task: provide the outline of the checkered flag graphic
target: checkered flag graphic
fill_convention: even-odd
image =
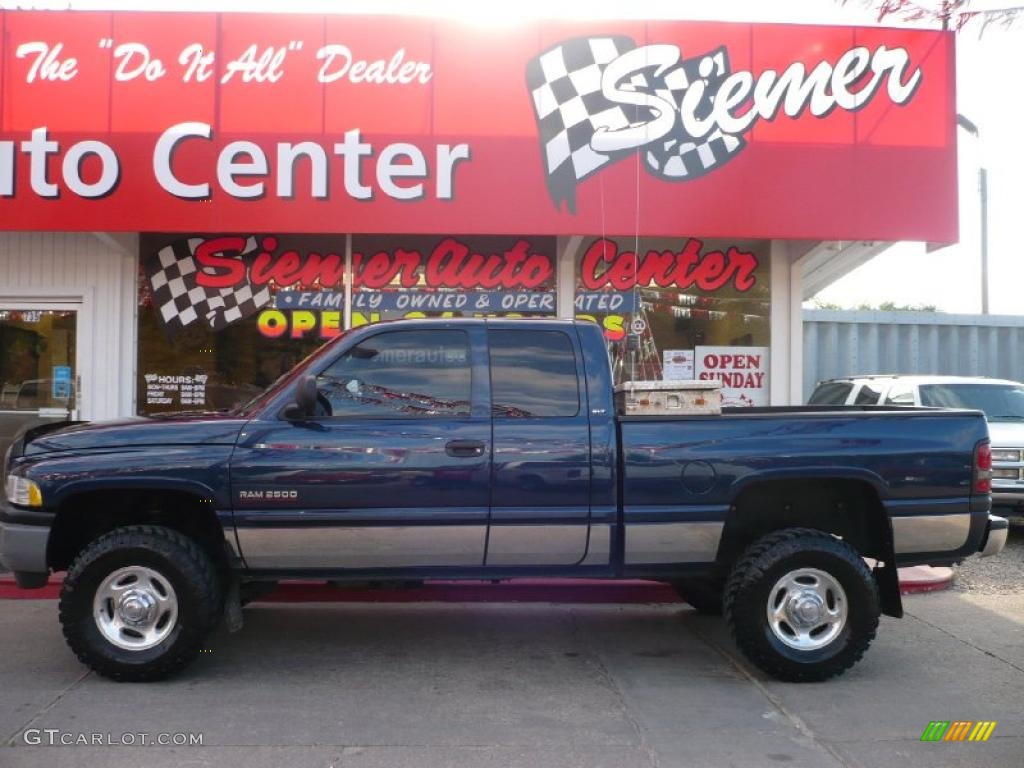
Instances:
[[[679,116],[673,135],[648,145],[643,152],[644,162],[649,171],[666,180],[684,181],[697,178],[721,166],[747,145],[742,135],[726,134],[717,127],[703,139],[695,141],[686,134]],[[691,83],[702,80],[706,83],[703,95],[693,112],[698,119],[706,119],[711,113],[715,98],[722,83],[730,73],[728,50],[723,46],[701,56],[682,60],[679,65],[665,74],[661,83],[653,89],[654,93],[673,102],[679,112],[683,97]]]
[[[209,288],[197,285],[198,268],[195,259],[196,248],[204,241],[200,237],[177,241],[153,254],[148,263],[147,274],[152,290],[154,305],[167,332],[173,334],[200,320],[214,331],[219,331],[231,324],[251,315],[269,303],[272,299],[269,285],[255,290],[249,283],[221,288]],[[243,260],[258,249],[255,237],[248,237],[242,252],[234,257]]]
[[[602,130],[614,131],[646,123],[656,115],[650,108],[626,106],[608,100],[602,92],[601,81],[606,65],[637,46],[631,38],[622,35],[569,39],[530,60],[527,66],[527,83],[533,102],[550,193],[557,209],[566,201],[569,211],[575,213],[575,186],[607,165],[636,151],[599,152],[590,145],[594,134]],[[680,181],[696,178],[722,165],[746,145],[743,138],[717,130],[696,141],[685,132],[678,112],[687,89],[697,80],[705,81],[705,91],[694,114],[704,118],[712,108],[718,88],[730,72],[727,52],[724,46],[716,50],[687,60],[658,75],[653,64],[648,73],[634,73],[620,88],[655,94],[677,105],[676,124],[671,135],[652,142],[643,148],[643,162],[648,171],[663,179]]]
[[[601,77],[605,66],[623,53],[636,47],[635,43],[626,35],[572,39],[552,48],[529,62],[527,66],[527,82],[533,101],[546,166],[549,191],[557,208],[566,200],[570,212],[575,212],[575,188],[578,183],[617,158],[592,150],[590,140],[598,129],[616,130],[629,126],[632,121],[624,107],[607,100],[601,92]],[[616,153],[624,157],[628,152]]]

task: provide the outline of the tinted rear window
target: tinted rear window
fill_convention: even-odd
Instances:
[[[840,405],[845,404],[853,386],[851,382],[830,382],[828,383],[820,384],[813,393],[809,401],[809,405]]]
[[[573,345],[567,334],[557,331],[493,330],[488,332],[490,352],[492,408],[495,417],[570,417],[579,413],[578,379]]]

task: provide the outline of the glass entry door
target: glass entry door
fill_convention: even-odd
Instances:
[[[78,410],[77,335],[79,304],[18,303],[0,302],[0,457],[4,454],[16,434],[21,428],[42,423],[76,418]]]

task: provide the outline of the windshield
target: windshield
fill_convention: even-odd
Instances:
[[[924,406],[974,409],[983,411],[989,421],[995,422],[1006,421],[1024,421],[1024,385],[1004,385],[973,383],[965,384],[943,384],[921,385],[920,390],[921,402]]]

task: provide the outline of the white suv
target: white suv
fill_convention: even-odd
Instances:
[[[833,379],[820,382],[807,402],[812,405],[891,405],[966,408],[984,411],[987,417],[992,446],[993,466],[993,507],[1019,518],[1024,517],[1024,384],[1015,381],[975,377],[900,375],[877,375]]]

